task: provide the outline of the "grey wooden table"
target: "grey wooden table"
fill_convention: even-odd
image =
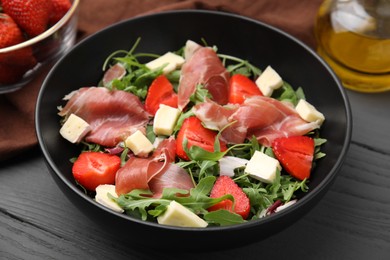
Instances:
[[[330,190],[315,208],[289,228],[265,240],[240,248],[217,252],[181,253],[174,252],[168,253],[140,250],[128,246],[118,239],[114,234],[103,231],[80,212],[65,196],[55,184],[48,171],[38,147],[18,157],[0,164],[0,259],[216,259],[291,259],[390,259],[390,92],[378,94],[365,94],[347,91],[352,110],[354,127],[351,145],[345,163]]]

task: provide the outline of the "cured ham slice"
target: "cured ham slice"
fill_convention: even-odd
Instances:
[[[217,125],[219,130],[223,129],[228,124],[233,124],[222,132],[222,136],[225,141],[229,143],[240,143],[255,136],[261,145],[270,146],[272,142],[275,138],[299,135],[303,135],[315,129],[320,127],[318,123],[309,123],[303,120],[291,105],[266,96],[255,96],[246,99],[244,103],[237,108],[232,110],[228,107],[215,104],[202,103],[195,106],[193,110],[195,114],[206,126],[212,122],[221,122]]]
[[[243,111],[238,110],[236,114],[232,118],[233,120],[239,118],[245,118],[245,120],[239,123],[243,126],[248,127],[247,137],[255,136],[261,145],[270,146],[274,139],[281,137],[296,136],[303,135],[311,131],[320,127],[320,125],[316,122],[307,122],[301,118],[294,108],[288,103],[281,102],[273,98],[256,96],[248,99],[244,102]],[[259,119],[256,123],[256,118],[249,118],[248,115],[257,113]],[[261,110],[263,114],[259,114]]]
[[[154,197],[161,196],[162,190],[166,187],[185,189],[189,190],[193,185],[192,181],[188,174],[182,169],[171,163],[175,160],[176,146],[175,139],[172,137],[163,141],[154,152],[152,156],[148,158],[143,158],[131,157],[122,168],[118,170],[116,177],[116,192],[118,195],[125,194],[135,189],[149,189],[154,193]]]
[[[102,80],[105,87],[106,86],[113,80],[116,79],[122,79],[126,74],[126,70],[124,66],[119,63],[116,63],[116,64],[109,68],[105,73]]]
[[[188,55],[189,57],[182,67],[180,80],[178,90],[178,105],[181,110],[183,110],[189,102],[190,96],[195,93],[197,84],[201,84],[208,90],[211,95],[213,100],[219,104],[223,105],[228,102],[228,88],[229,74],[223,65],[221,61],[215,52],[215,51],[208,47],[199,47],[192,53]]]
[[[58,114],[66,117],[72,113],[84,119],[90,126],[92,130],[85,136],[85,141],[95,143],[107,147],[113,147],[115,146],[137,130],[145,131],[145,127],[149,120],[150,115],[144,110],[144,106],[136,96],[130,93],[118,90],[110,90],[100,87],[84,87],[73,93],[65,106]]]
[[[196,116],[201,120],[205,127],[211,129],[219,131],[224,129],[222,133],[222,138],[225,142],[230,143],[241,143],[245,140],[247,132],[247,128],[242,128],[238,123],[230,120],[231,116],[239,109],[239,105],[235,104],[231,104],[224,106],[222,106],[212,101],[201,103],[194,106],[192,110]],[[229,127],[225,126],[229,125]]]
[[[179,166],[175,164],[169,164],[165,172],[159,174],[154,177],[149,183],[150,190],[153,192],[153,197],[161,197],[164,188],[176,188],[185,190],[189,191],[192,188],[194,188],[194,185],[189,174],[185,170]]]

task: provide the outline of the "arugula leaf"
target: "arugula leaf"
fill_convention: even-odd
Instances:
[[[148,216],[147,210],[151,205],[156,204],[165,206],[169,205],[170,201],[169,200],[161,199],[151,198],[152,192],[147,190],[136,189],[127,194],[122,195],[116,198],[109,194],[110,199],[114,200],[120,207],[127,211],[134,211],[138,210],[141,215],[142,220],[146,220]]]
[[[195,104],[201,103],[205,102],[207,98],[211,99],[212,97],[211,95],[205,87],[201,84],[198,84],[197,83],[195,92],[190,96],[189,100]]]
[[[230,211],[221,209],[204,214],[204,219],[210,224],[216,224],[222,226],[234,225],[236,224],[245,223],[246,221],[238,214],[231,212]]]
[[[194,112],[191,110],[186,111],[188,112],[182,112],[179,117],[177,121],[176,125],[174,129],[174,133],[175,133],[180,130],[180,129],[182,126],[184,120],[189,117],[194,115]]]
[[[149,141],[153,144],[156,138],[156,136],[153,130],[153,125],[147,125],[146,130],[146,136]]]
[[[117,198],[110,196],[109,197],[113,200],[122,208],[127,211],[137,211],[145,221],[149,216],[156,217],[163,214],[170,202],[174,200],[193,211],[194,213],[199,214],[207,213],[207,208],[208,208],[224,200],[228,199],[234,201],[233,195],[228,194],[218,198],[211,198],[208,196],[214,184],[216,178],[213,176],[208,176],[199,181],[198,185],[189,191],[175,188],[164,188],[161,198],[156,198],[150,197],[153,195],[151,191],[147,190],[136,189],[124,195],[122,195]]]
[[[218,54],[218,55],[222,60],[223,65],[227,68],[227,71],[232,74],[241,73],[247,76],[252,76],[255,78],[261,75],[261,70],[257,67],[253,65],[248,61],[240,58],[224,54]],[[227,62],[233,62],[236,64],[230,65],[226,65]]]

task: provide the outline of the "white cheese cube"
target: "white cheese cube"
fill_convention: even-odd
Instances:
[[[156,59],[151,61],[144,65],[152,70],[157,69],[165,65],[163,69],[163,74],[167,74],[173,71],[181,66],[184,62],[184,58],[178,55],[171,52],[167,52],[167,53],[161,56]]]
[[[247,164],[245,170],[245,172],[249,174],[251,177],[259,180],[266,183],[272,183],[274,180],[276,176],[276,172],[277,170],[281,170],[281,168],[280,164],[278,160],[256,150],[254,154]]]
[[[196,51],[200,48],[201,48],[201,45],[191,40],[187,40],[185,45],[184,52],[184,56],[185,60],[189,60]]]
[[[125,141],[125,146],[129,148],[134,154],[138,156],[145,157],[154,149],[153,145],[149,140],[141,131],[137,130],[137,131],[128,137]]]
[[[184,227],[205,227],[209,224],[187,208],[175,201],[172,201],[167,207],[166,211],[161,215],[156,218],[159,224]]]
[[[179,117],[181,112],[179,109],[175,108],[162,104],[161,104],[154,117],[153,130],[156,135],[164,135],[168,136],[172,134],[177,121]]]
[[[119,207],[117,203],[112,200],[108,197],[108,193],[117,198],[118,196],[116,193],[114,185],[104,184],[105,185],[100,185],[96,187],[96,190],[95,201],[104,206],[113,210],[117,212],[123,213],[125,211],[120,207]]]
[[[60,134],[66,139],[72,143],[77,143],[81,141],[82,139],[91,129],[89,124],[81,118],[75,115],[76,114],[71,114],[63,125],[60,130]]]
[[[263,72],[258,78],[255,82],[265,97],[266,96],[271,96],[274,90],[279,88],[283,85],[283,81],[281,77],[279,75],[271,66],[267,66],[265,70]]]
[[[304,99],[300,99],[295,109],[297,111],[301,118],[308,122],[315,122],[319,124],[317,125],[322,125],[325,119],[324,115],[320,112],[311,104],[305,100]]]

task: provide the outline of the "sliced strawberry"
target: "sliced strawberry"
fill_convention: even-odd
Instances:
[[[82,152],[74,163],[72,168],[72,172],[75,179],[78,183],[88,190],[93,191],[97,188],[96,187],[102,184],[114,184],[116,174],[121,164],[121,160],[119,156],[98,152]]]
[[[314,140],[307,136],[293,136],[280,138],[275,139],[272,145],[274,153],[276,157],[280,162],[285,170],[292,176],[300,180],[308,179],[310,176],[312,166],[314,151]]]
[[[249,199],[245,193],[243,192],[242,188],[237,185],[230,177],[226,176],[220,176],[216,181],[213,187],[211,192],[210,197],[217,198],[227,194],[231,194],[234,198],[234,209],[233,206],[233,202],[230,200],[225,200],[208,208],[208,211],[213,211],[221,209],[224,209],[229,211],[234,212],[240,215],[245,219],[247,218],[250,212],[250,203]]]
[[[182,127],[180,129],[176,139],[176,152],[177,156],[185,160],[189,160],[189,158],[185,151],[183,147],[183,143],[184,139],[187,139],[187,148],[190,149],[190,147],[195,146],[201,147],[203,149],[210,152],[214,152],[214,147],[215,139],[217,135],[217,132],[203,127],[202,123],[196,116],[192,116],[187,118],[183,121]],[[220,151],[225,151],[227,148],[226,143],[220,140]]]
[[[235,74],[230,78],[229,83],[229,103],[238,104],[242,104],[247,97],[255,96],[256,95],[261,96],[263,95],[260,90],[257,86],[254,81],[243,75],[239,74]]]
[[[23,30],[31,37],[36,36],[44,32],[47,28],[52,9],[52,5],[51,1],[45,0],[2,0],[1,2],[4,13],[6,13],[12,17],[19,26]]]
[[[52,4],[52,12],[48,23],[52,25],[58,22],[67,12],[70,8],[72,4],[71,3],[69,0],[51,0]]]
[[[155,116],[156,111],[159,109],[159,105],[162,104],[173,107],[177,108],[178,104],[178,95],[174,92],[172,84],[169,81],[164,75],[160,75],[154,80],[148,90],[147,96],[145,102],[145,107],[146,111]]]

